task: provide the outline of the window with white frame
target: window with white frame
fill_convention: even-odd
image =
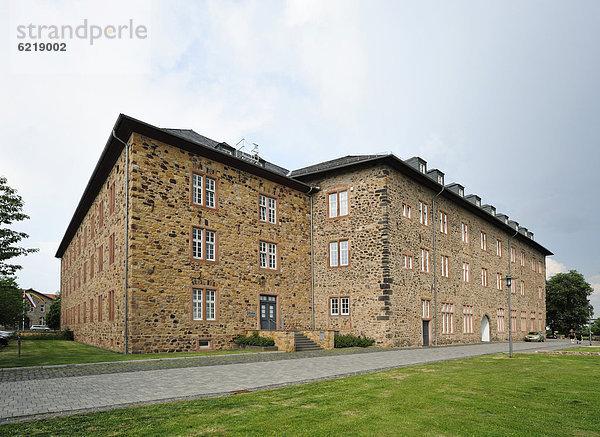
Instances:
[[[484,232],[480,232],[480,240],[481,248],[482,250],[487,251],[487,234]]]
[[[520,261],[521,266],[525,266],[525,253],[523,250],[521,253],[521,263]]]
[[[192,299],[193,319],[196,320],[208,320],[206,321],[216,320],[216,291],[213,289],[192,289]]]
[[[498,290],[502,290],[502,284],[503,280],[502,275],[501,273],[497,273],[497,288]]]
[[[330,218],[339,217],[348,215],[349,211],[348,202],[348,190],[328,194],[328,209]]]
[[[411,219],[412,217],[412,209],[410,205],[405,203],[402,203],[402,215],[403,217]]]
[[[339,240],[341,241],[329,242],[329,267],[341,267],[349,265],[349,245],[348,240]]]
[[[449,257],[444,255],[441,255],[440,261],[441,271],[441,276],[444,277],[448,278],[449,276]]]
[[[275,270],[277,269],[277,246],[275,243],[260,241],[259,246],[260,268]]]
[[[512,247],[511,246],[510,253],[511,262],[514,263],[516,262],[516,249]]]
[[[516,281],[514,280],[511,281],[511,285],[510,289],[512,294],[516,294]]]
[[[337,297],[331,297],[330,300],[330,315],[335,316],[339,315],[339,298]]]
[[[520,283],[520,295],[524,296],[525,294],[525,284],[523,280],[521,280]]]
[[[420,258],[421,266],[421,272],[429,272],[429,250],[422,248],[421,249],[421,260]]]
[[[194,227],[192,230],[192,256],[194,259],[214,262],[216,259],[216,232],[214,231]]]
[[[404,268],[411,269],[413,268],[413,259],[412,255],[404,254],[402,256],[403,266]]]
[[[349,297],[341,297],[340,300],[340,315],[349,315],[350,311],[349,310]]]
[[[488,285],[488,272],[487,268],[482,268],[481,275],[481,280],[482,286],[487,287]]]
[[[497,331],[500,332],[505,332],[505,320],[504,309],[502,308],[498,308],[497,313]]]
[[[192,202],[197,205],[201,205],[210,208],[215,208],[216,204],[216,180],[193,172],[192,178]]]
[[[274,224],[276,223],[277,217],[276,199],[274,198],[263,195],[259,195],[259,217],[260,221],[262,221]]]
[[[536,328],[536,314],[535,312],[531,312],[530,319],[530,331],[534,331]]]
[[[496,248],[497,256],[502,257],[502,241],[499,239],[497,239],[497,244]]]
[[[444,234],[448,234],[448,220],[447,213],[440,211],[439,216],[439,218],[440,232]]]
[[[419,219],[420,223],[424,225],[428,225],[428,204],[422,201],[419,201]]]
[[[429,319],[430,317],[430,300],[421,300],[422,306],[422,318],[425,319]]]
[[[521,311],[521,330],[522,332],[526,332],[527,330],[527,315],[526,311]]]
[[[538,297],[539,299],[543,299],[543,290],[541,286],[538,286]]]
[[[453,304],[449,303],[442,303],[442,334],[453,334]]]
[[[531,261],[531,270],[534,271],[536,270],[536,263],[534,258],[532,256]]]
[[[473,332],[473,306],[471,305],[463,305],[463,333],[470,334],[474,333]]]
[[[465,262],[463,262],[462,269],[462,276],[463,282],[469,282],[470,280],[470,268],[469,263]]]
[[[543,273],[543,269],[542,262],[540,261],[538,261],[538,273],[541,273],[539,274]]]
[[[468,245],[469,239],[468,224],[464,222],[462,222],[461,225],[461,234],[462,242]]]
[[[538,329],[539,331],[543,331],[543,315],[540,311],[540,313],[538,313]]]
[[[516,332],[517,330],[517,310],[511,310],[511,330],[512,332]]]

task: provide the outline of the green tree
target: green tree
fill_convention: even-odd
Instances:
[[[56,330],[60,330],[60,319],[61,307],[60,296],[56,300],[51,303],[49,310],[46,317],[46,325],[51,329]]]
[[[590,284],[586,282],[583,275],[574,270],[572,270],[567,273],[559,273],[555,275],[547,281],[546,290],[546,301],[547,323],[553,331],[558,331],[565,335],[572,329],[577,331],[583,328],[587,323],[590,312],[590,306],[589,296],[592,294],[593,290]]]
[[[17,244],[23,239],[29,236],[25,233],[12,230],[7,227],[15,222],[24,220],[30,217],[22,212],[23,206],[23,200],[11,187],[7,185],[7,179],[0,176],[0,276],[13,276],[15,272],[21,268],[19,265],[7,264],[7,260],[16,257],[38,251],[38,249],[24,249]]]
[[[25,304],[23,300],[23,293],[18,287],[14,279],[7,277],[0,277],[0,325],[11,327],[21,323],[26,310]]]

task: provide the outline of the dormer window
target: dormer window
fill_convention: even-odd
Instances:
[[[443,180],[443,176],[439,175],[438,176],[437,178],[438,184],[443,185],[444,181]]]
[[[423,163],[419,163],[419,171],[422,173],[426,173],[426,165]]]
[[[479,201],[477,198],[476,202],[476,206],[480,207],[481,205],[480,199]]]
[[[463,188],[459,188],[458,191],[459,196],[464,197],[464,190]]]

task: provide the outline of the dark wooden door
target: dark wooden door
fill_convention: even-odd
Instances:
[[[423,346],[428,346],[430,345],[429,332],[429,322],[428,320],[424,320],[422,321],[423,341]]]
[[[266,330],[273,330],[277,329],[277,296],[261,295],[260,298],[260,328]]]

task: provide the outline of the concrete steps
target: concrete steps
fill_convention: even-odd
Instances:
[[[294,337],[295,351],[298,352],[303,351],[322,350],[322,348],[317,344],[302,334],[295,332]]]

